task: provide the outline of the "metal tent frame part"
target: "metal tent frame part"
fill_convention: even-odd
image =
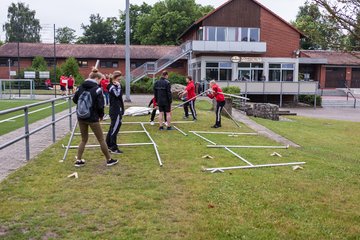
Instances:
[[[227,133],[218,133],[199,131],[190,131],[190,132],[211,144],[206,147],[217,148],[223,148],[247,164],[247,166],[239,166],[227,167],[207,168],[203,168],[203,171],[207,171],[212,173],[216,173],[218,172],[222,173],[227,170],[246,169],[258,168],[269,167],[292,166],[297,165],[302,165],[307,163],[305,162],[297,162],[283,163],[269,164],[265,164],[255,165],[253,164],[230,149],[231,147],[246,148],[272,148],[270,149],[277,148],[288,149],[289,146],[232,146],[218,145],[214,142],[206,138],[200,134],[198,133],[215,134],[229,134]],[[244,133],[239,133],[238,134],[244,135],[248,135],[250,134]]]
[[[164,166],[163,165],[157,146],[153,139],[150,135],[148,131],[146,129],[144,125],[149,123],[137,122],[127,122],[124,124],[140,124],[143,129],[143,131],[124,131],[120,133],[126,133],[130,134],[133,133],[145,133],[148,137],[151,142],[149,143],[134,143],[118,144],[118,146],[129,146],[127,147],[136,146],[140,146],[153,145],[160,167]],[[74,136],[78,136],[82,134],[76,133],[75,133],[78,123],[78,121],[76,121],[75,125],[72,130],[67,146],[63,145],[62,146],[65,150],[64,156],[60,162],[64,162],[67,158],[68,152],[71,149],[78,149],[78,146],[71,146],[71,143],[74,137]],[[85,148],[96,148],[100,147],[100,145],[86,145]],[[88,134],[94,135],[95,134],[91,133]]]

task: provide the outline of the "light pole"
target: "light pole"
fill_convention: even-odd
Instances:
[[[125,65],[126,85],[126,102],[131,102],[130,95],[130,83],[131,79],[130,64],[130,16],[129,18],[130,10],[130,5],[129,0],[126,0],[126,28],[125,32],[126,36],[125,35],[126,40],[125,57],[126,58],[125,61],[126,61]]]

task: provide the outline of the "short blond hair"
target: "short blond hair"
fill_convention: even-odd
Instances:
[[[211,84],[216,84],[216,81],[214,80],[212,80],[208,83]]]

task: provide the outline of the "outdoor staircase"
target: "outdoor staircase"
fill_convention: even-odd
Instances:
[[[323,95],[322,102],[322,107],[327,107],[346,108],[354,108],[354,99],[350,97],[349,97],[348,101],[346,97],[324,97]],[[358,97],[356,100],[356,108],[360,108],[360,100]]]
[[[134,83],[140,80],[144,77],[149,75],[156,74],[160,72],[168,67],[180,59],[191,53],[192,49],[191,42],[185,42],[185,43],[179,46],[175,49],[171,51],[165,56],[159,59],[155,62],[147,62],[139,67],[131,71],[131,82]]]

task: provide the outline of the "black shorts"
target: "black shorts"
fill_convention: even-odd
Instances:
[[[168,113],[171,112],[171,106],[169,105],[159,105],[158,107],[160,112],[164,112]]]
[[[75,87],[72,86],[69,86],[68,89],[71,90]]]
[[[64,86],[60,86],[61,90],[62,91],[66,91],[66,87]]]

